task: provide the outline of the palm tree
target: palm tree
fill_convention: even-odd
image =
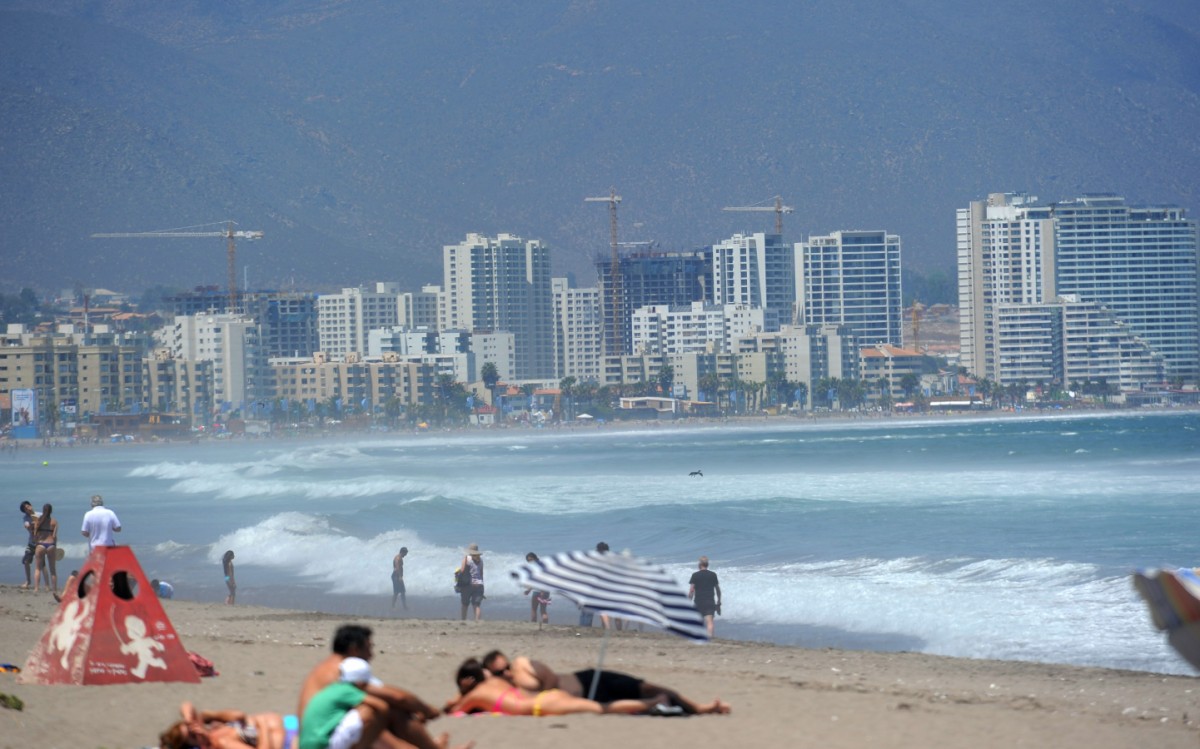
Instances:
[[[566,376],[560,382],[560,388],[562,400],[560,407],[563,412],[563,420],[570,420],[573,416],[572,402],[577,380],[574,376]]]
[[[793,392],[796,398],[799,402],[802,409],[807,408],[809,397],[809,387],[807,383],[801,381],[796,383]],[[789,399],[792,397],[789,394]]]
[[[668,364],[664,364],[658,372],[657,381],[663,397],[672,397],[674,381],[674,369],[672,365]]]
[[[484,364],[481,370],[480,377],[491,394],[492,407],[496,409],[498,417],[502,413],[499,409],[495,388],[500,379],[499,373],[495,363],[489,361]]]

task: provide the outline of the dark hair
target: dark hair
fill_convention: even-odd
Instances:
[[[347,624],[338,628],[333,638],[332,651],[340,655],[347,655],[350,650],[354,648],[365,649],[372,636],[372,630],[367,626],[352,624]]]
[[[460,666],[456,675],[456,683],[461,694],[465,694],[489,677],[483,666],[478,659],[472,657],[464,661]],[[462,684],[463,679],[472,679],[472,685],[464,688]]]
[[[400,554],[405,554],[409,551],[407,547],[401,547],[399,551]]]
[[[162,749],[188,749],[188,743],[184,740],[183,731],[185,725],[184,721],[178,721],[171,725],[167,730],[160,734],[159,742]]]
[[[602,541],[596,544],[596,552],[607,552],[610,550],[609,545],[605,542]]]
[[[232,561],[235,556],[233,550],[227,550],[224,554],[222,558],[223,571],[227,576],[229,573],[229,568]]]
[[[491,650],[480,659],[481,665],[490,672],[492,664],[496,658],[504,656],[503,652],[498,650]]]
[[[52,505],[49,503],[45,503],[41,515],[37,520],[36,529],[39,531],[52,520]]]
[[[526,553],[526,561],[539,561],[538,555],[534,552],[531,551]]]
[[[25,512],[25,507],[28,506],[32,511],[33,507],[32,504],[29,500],[25,500],[20,502],[19,509],[21,512]]]

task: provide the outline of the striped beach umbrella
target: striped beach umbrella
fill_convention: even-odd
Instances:
[[[536,589],[552,589],[580,606],[629,621],[643,622],[696,641],[707,641],[708,635],[703,620],[684,590],[660,565],[628,555],[608,552],[583,551],[561,553],[521,565],[511,574],[520,585]]]

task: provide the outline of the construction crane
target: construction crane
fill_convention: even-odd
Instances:
[[[782,222],[782,218],[785,213],[793,213],[795,209],[792,207],[783,205],[782,196],[774,196],[774,205],[732,206],[723,207],[722,211],[739,212],[758,212],[773,211],[776,215],[776,234],[782,235],[783,227]]]
[[[920,352],[920,304],[918,300],[914,298],[913,302],[911,315],[913,336],[913,350]]]
[[[229,312],[237,311],[238,303],[238,292],[236,268],[236,239],[254,240],[263,238],[264,233],[260,231],[235,230],[236,222],[229,220],[224,222],[186,227],[177,229],[131,233],[93,233],[91,238],[196,238],[221,237],[226,239],[227,249]],[[224,229],[216,231],[197,231],[206,226],[216,226],[224,224]]]
[[[586,197],[583,202],[594,202],[607,203],[609,207],[610,219],[611,247],[611,265],[610,278],[612,301],[612,319],[613,353],[619,355],[624,353],[624,341],[623,317],[621,306],[620,261],[618,235],[618,219],[617,206],[621,201],[621,197],[615,193],[615,187],[611,187],[609,196],[603,197]]]

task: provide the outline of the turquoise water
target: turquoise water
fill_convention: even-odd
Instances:
[[[390,603],[390,559],[401,544],[410,548],[405,577],[414,608],[426,616],[457,616],[450,575],[467,543],[479,542],[487,559],[488,617],[520,618],[526,601],[505,574],[529,552],[591,548],[599,540],[665,564],[685,584],[699,554],[709,555],[726,598],[718,635],[818,646],[829,645],[1192,673],[1154,630],[1128,579],[1135,567],[1200,564],[1196,538],[1196,488],[1200,467],[1200,413],[1140,415],[803,423],[779,418],[738,426],[649,429],[641,432],[528,430],[481,434],[391,436],[302,442],[268,440],[194,445],[108,445],[88,448],[30,449],[0,456],[0,476],[13,510],[0,582],[19,583],[22,540],[15,507],[20,499],[54,503],[69,567],[85,550],[75,528],[91,493],[100,492],[126,525],[121,540],[132,545],[147,573],[172,581],[180,598],[222,599],[219,557],[227,547],[237,551],[240,601],[384,616]],[[571,605],[559,599],[550,607],[554,623],[574,622]]]

